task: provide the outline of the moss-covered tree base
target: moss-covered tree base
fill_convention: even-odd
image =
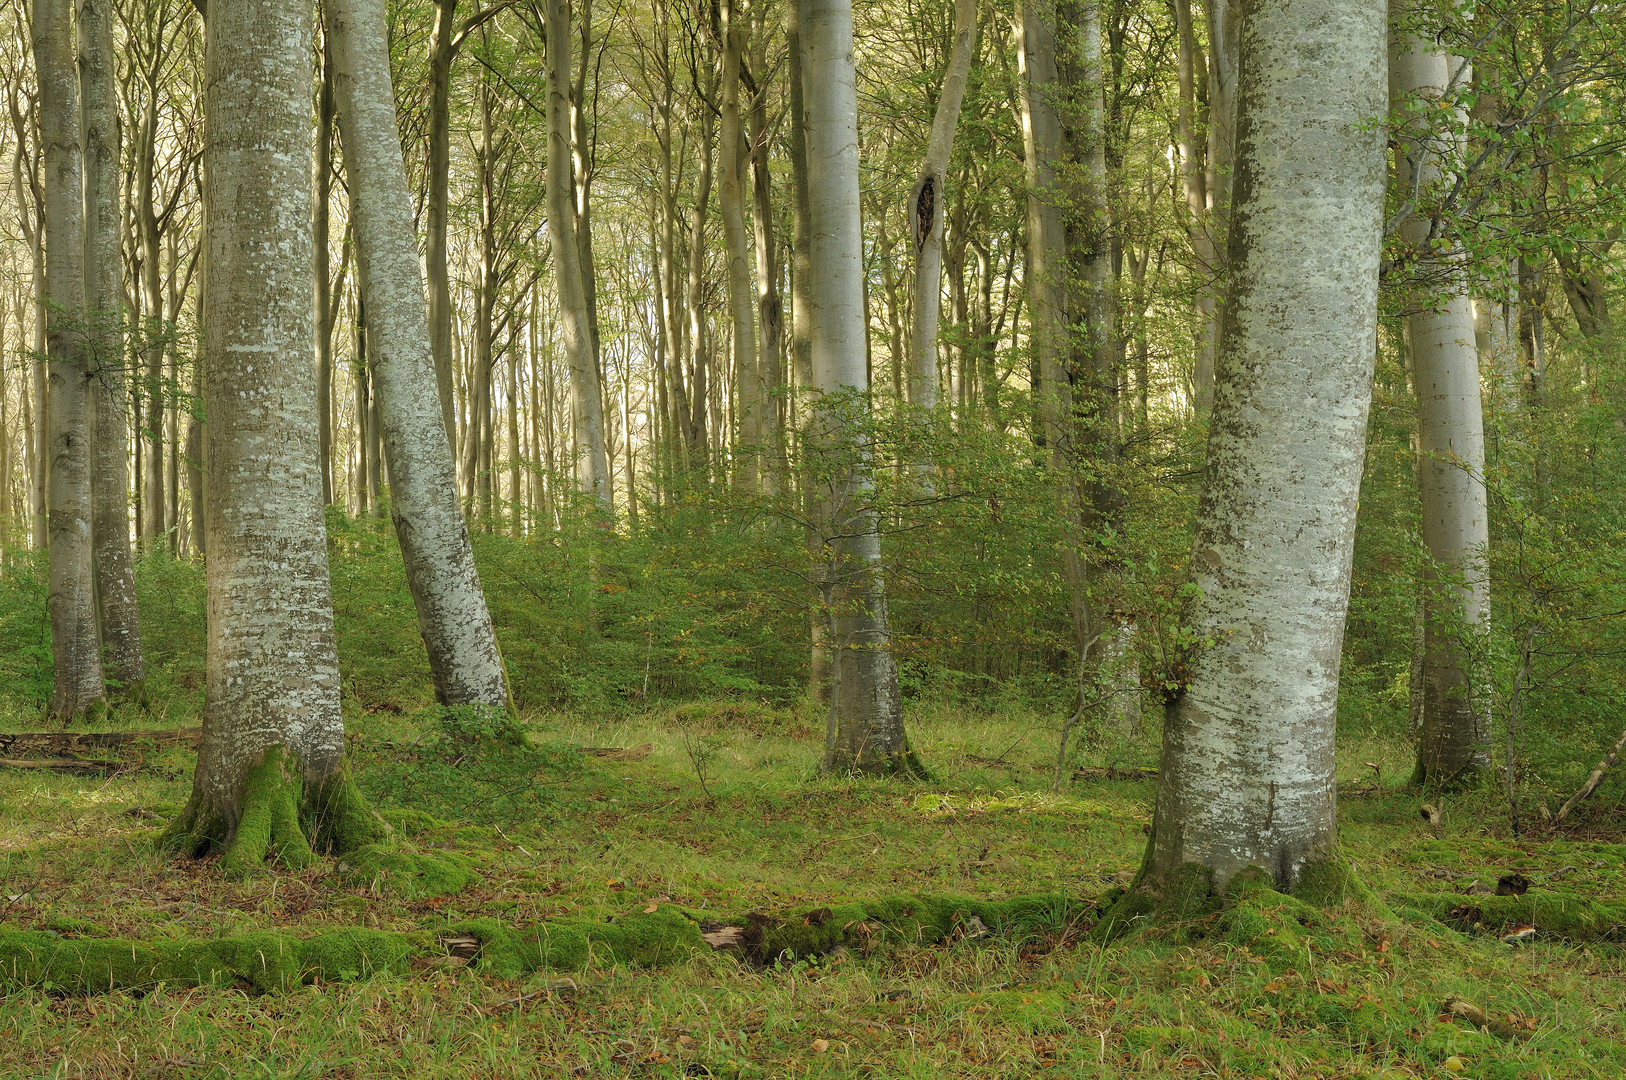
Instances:
[[[1148,880],[1145,872],[1123,893],[1104,898],[1093,938],[1103,942],[1145,929],[1197,938],[1212,937],[1217,932],[1239,945],[1250,939],[1248,929],[1259,909],[1269,908],[1278,914],[1289,908],[1300,914],[1328,912],[1352,904],[1382,912],[1382,902],[1347,863],[1334,857],[1305,865],[1290,895],[1278,892],[1270,875],[1255,867],[1235,874],[1222,892],[1214,888],[1212,872],[1203,863],[1185,863],[1168,879],[1155,883]],[[1260,926],[1260,937],[1275,937],[1276,930]]]
[[[290,869],[312,865],[318,853],[343,854],[384,840],[389,830],[361,794],[346,771],[339,772],[320,785],[306,786],[299,757],[282,745],[272,745],[246,776],[235,828],[225,816],[205,806],[201,794],[195,789],[187,806],[164,833],[164,846],[193,856],[220,853],[223,873],[238,878],[271,862]]]
[[[912,748],[906,748],[896,754],[872,757],[858,757],[848,754],[836,753],[827,757],[823,767],[825,772],[858,776],[893,777],[905,780],[928,782],[935,778]]]

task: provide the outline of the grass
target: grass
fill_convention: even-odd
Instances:
[[[1451,802],[1438,833],[1417,817],[1405,746],[1369,738],[1343,747],[1343,853],[1398,912],[1342,912],[1335,948],[1286,932],[1145,934],[1103,948],[1068,926],[920,944],[892,942],[763,967],[718,952],[655,968],[606,963],[509,979],[447,959],[417,959],[409,970],[262,995],[243,985],[70,996],[14,987],[0,1001],[0,1076],[13,1077],[979,1077],[1405,1077],[1534,1078],[1615,1078],[1626,1072],[1621,1004],[1626,967],[1617,945],[1545,936],[1518,950],[1483,932],[1459,932],[1404,904],[1406,897],[1459,891],[1517,869],[1543,890],[1617,903],[1626,897],[1618,828],[1596,814],[1581,832],[1512,838],[1491,794]],[[1148,781],[1080,781],[1051,794],[1052,733],[1037,721],[935,710],[911,716],[912,738],[937,777],[928,786],[819,776],[819,721],[806,707],[694,706],[598,722],[582,716],[526,715],[526,749],[472,751],[449,742],[431,714],[368,710],[352,698],[346,708],[357,779],[416,852],[441,854],[476,871],[477,882],[452,895],[429,895],[336,861],[227,882],[215,864],[163,858],[153,840],[189,791],[191,752],[165,749],[106,779],[0,771],[0,923],[73,937],[207,938],[273,931],[301,938],[346,927],[418,932],[487,918],[511,927],[564,918],[598,921],[668,904],[705,917],[866,902],[905,893],[987,899],[1056,892],[1088,901],[1131,879],[1141,854],[1152,789]],[[1458,996],[1523,1033],[1507,1041],[1449,1017],[1447,1002]],[[642,760],[604,760],[578,748],[646,745]],[[1146,763],[1146,749],[1122,745],[1091,760]],[[1270,898],[1251,916],[1269,924]]]

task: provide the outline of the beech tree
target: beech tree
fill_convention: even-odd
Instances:
[[[375,837],[379,827],[345,773],[339,678],[319,473],[314,378],[311,73],[312,7],[297,0],[271,0],[260,5],[214,4],[208,12],[205,71],[205,393],[209,492],[206,511],[208,604],[206,694],[203,727],[191,799],[168,833],[177,846],[195,853],[222,849],[230,873],[253,869],[269,854],[292,866],[310,861],[314,849],[345,849]]]
[[[52,635],[54,691],[50,711],[59,720],[73,719],[105,701],[93,573],[91,374],[86,359],[84,292],[84,210],[78,85],[67,0],[45,0],[34,4],[31,34],[39,87],[39,121],[43,175],[44,302],[47,308],[47,346],[49,353],[49,405],[44,454],[49,458],[48,531],[50,574],[49,609]]]
[[[1415,251],[1417,284],[1407,324],[1418,413],[1418,469],[1423,539],[1430,557],[1423,583],[1423,633],[1416,780],[1429,785],[1461,783],[1490,769],[1488,687],[1474,677],[1471,638],[1484,630],[1490,612],[1486,560],[1489,538],[1485,477],[1485,446],[1477,343],[1464,254],[1458,243],[1437,251],[1438,217],[1414,211],[1400,225],[1401,238]],[[1402,22],[1392,35],[1390,85],[1396,108],[1409,107],[1415,118],[1396,134],[1396,181],[1404,205],[1434,204],[1440,187],[1449,187],[1463,165],[1465,110],[1450,104],[1471,82],[1467,64]],[[1432,122],[1432,114],[1446,106],[1453,115],[1443,127]],[[1415,22],[1418,13],[1400,9],[1396,18]]]
[[[1169,890],[1191,863],[1218,888],[1246,866],[1260,867],[1284,890],[1293,887],[1310,864],[1332,856],[1335,824],[1334,741],[1338,676],[1376,342],[1377,289],[1385,180],[1383,118],[1387,102],[1385,5],[1374,0],[1254,0],[1246,9],[1240,32],[1235,199],[1230,226],[1230,284],[1225,304],[1203,494],[1197,516],[1191,576],[1201,592],[1186,615],[1200,644],[1189,659],[1191,679],[1167,706],[1152,835],[1140,880],[1142,890]]]
[[[457,500],[455,467],[440,409],[407,183],[395,111],[383,0],[327,0],[325,9],[334,69],[334,86],[350,191],[359,286],[366,308],[370,373],[376,390],[383,448],[390,466],[391,509],[440,702],[507,706],[508,692],[494,630],[475,565],[467,527]]]
[[[89,389],[94,443],[91,472],[95,588],[100,618],[104,673],[126,697],[141,698],[145,674],[130,545],[129,496],[126,473],[129,444],[125,405],[123,271],[121,253],[120,144],[111,0],[82,0],[78,7],[81,128],[84,145],[84,287]]]
[[[821,397],[815,432],[834,464],[821,498],[827,566],[823,575],[832,630],[830,712],[824,765],[826,769],[877,773],[918,771],[906,737],[880,568],[880,540],[872,496],[871,462],[860,431],[869,389],[865,355],[862,234],[860,228],[856,86],[850,0],[804,0],[801,23],[808,172],[810,346],[815,385]]]

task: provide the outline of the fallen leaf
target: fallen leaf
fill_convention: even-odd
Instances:
[[[824,1053],[828,1051],[829,1047],[829,1041],[823,1038],[815,1038],[810,1045],[814,1053]]]

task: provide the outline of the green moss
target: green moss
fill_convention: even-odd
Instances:
[[[315,849],[329,854],[344,854],[383,841],[390,831],[389,825],[379,816],[356,786],[348,770],[342,768],[337,774],[325,781],[306,803],[303,809],[303,824]]]
[[[92,993],[123,989],[143,989],[159,985],[192,986],[246,984],[263,993],[282,992],[319,977],[330,980],[352,980],[383,972],[406,970],[410,956],[428,948],[427,935],[348,929],[303,940],[273,932],[259,932],[218,939],[148,941],[67,939],[49,932],[23,931],[0,934],[0,987],[36,987],[57,992]]]
[[[381,844],[370,844],[351,851],[336,867],[343,880],[350,884],[407,899],[418,899],[456,894],[479,880],[468,858],[451,853],[433,853],[405,851]]]
[[[1368,906],[1380,903],[1376,894],[1359,877],[1353,867],[1342,859],[1331,857],[1306,864],[1301,870],[1298,880],[1291,891],[1294,896],[1314,906],[1330,909],[1350,902]]]
[[[747,915],[747,942],[752,953],[766,962],[827,954],[838,947],[865,948],[877,942],[934,945],[958,935],[981,935],[980,927],[997,934],[1034,933],[1061,929],[1087,912],[1089,906],[1055,893],[998,901],[980,901],[951,897],[908,895],[794,912],[782,918]]]
[[[622,963],[641,967],[656,967],[680,961],[710,949],[701,937],[697,922],[675,905],[660,905],[655,912],[630,914],[606,923],[579,919],[551,920],[522,929],[511,928],[493,919],[473,920],[453,925],[449,931],[477,938],[481,942],[477,960],[480,969],[511,978],[545,968],[577,971],[595,965]]]
[[[196,789],[184,810],[170,822],[159,842],[164,849],[195,856],[222,851],[221,869],[227,877],[240,877],[262,867],[268,858],[285,867],[300,868],[314,864],[318,852],[342,854],[386,839],[391,828],[374,812],[345,769],[313,789],[306,789],[300,757],[283,745],[273,744],[246,774],[241,799],[241,811],[234,830],[223,817],[206,809]]]
[[[1200,863],[1188,862],[1179,866],[1167,880],[1157,881],[1144,871],[1128,891],[1106,906],[1092,934],[1094,940],[1106,942],[1145,927],[1183,924],[1210,914],[1216,906],[1211,869]]]
[[[287,867],[299,869],[315,862],[315,854],[301,827],[299,814],[303,791],[300,763],[296,755],[280,744],[272,744],[246,776],[241,801],[241,813],[235,833],[222,858],[222,869],[227,877],[238,877],[260,868],[268,857]]]
[[[1538,937],[1555,937],[1575,941],[1626,941],[1626,903],[1602,903],[1570,893],[1532,890],[1523,896],[1470,896],[1459,894],[1406,894],[1396,898],[1398,904],[1461,931],[1500,932],[1512,924],[1534,923]]]

